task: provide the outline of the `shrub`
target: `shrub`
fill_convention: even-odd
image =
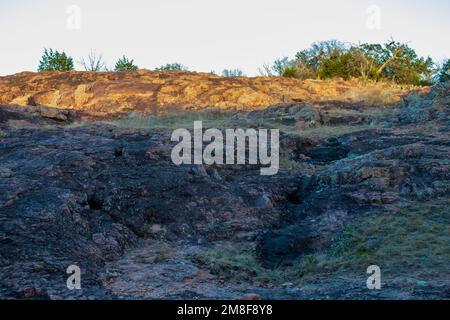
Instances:
[[[342,78],[347,80],[351,77],[356,75],[355,71],[352,67],[354,64],[354,59],[351,53],[339,53],[334,56],[324,60],[318,72],[318,74],[321,79],[334,78]]]
[[[283,77],[294,78],[298,77],[297,76],[297,69],[295,67],[291,66],[285,68],[282,74]]]
[[[73,58],[67,56],[65,52],[60,53],[56,50],[50,49],[44,49],[44,53],[39,64],[38,69],[39,72],[48,71],[67,71],[74,70]]]
[[[311,44],[310,48],[301,51],[296,54],[293,64],[298,69],[297,76],[303,79],[310,78],[318,78],[320,70],[323,66],[325,61],[328,61],[328,65],[332,61],[338,58],[348,49],[348,45],[342,42],[334,40],[330,40]]]
[[[188,69],[187,67],[179,63],[171,63],[169,64],[163,65],[158,68],[154,69],[157,71],[187,71]]]
[[[235,68],[237,69],[225,69],[222,71],[222,75],[225,77],[237,77],[244,76],[244,74],[242,70]]]
[[[439,80],[440,82],[444,82],[450,80],[450,59],[447,59],[443,66],[442,66],[441,70],[439,74]]]
[[[115,66],[115,70],[116,72],[129,71],[134,71],[138,69],[138,66],[134,65],[134,60],[129,60],[127,57],[123,56],[122,58],[118,60]]]

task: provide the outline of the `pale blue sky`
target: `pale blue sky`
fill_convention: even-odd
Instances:
[[[0,76],[26,70],[35,71],[44,47],[64,50],[77,61],[91,50],[102,53],[109,66],[113,66],[115,61],[124,54],[134,59],[141,68],[152,69],[162,64],[176,61],[187,65],[191,70],[220,72],[223,68],[242,68],[247,75],[257,75],[258,68],[280,56],[292,56],[298,51],[309,46],[312,42],[331,39],[336,39],[354,42],[382,42],[392,36],[397,40],[407,42],[422,55],[429,55],[440,61],[450,54],[450,0],[344,0],[340,1],[326,0],[221,0],[119,0],[0,0]],[[72,4],[81,8],[81,30],[71,30],[66,27],[68,16],[66,10]],[[381,30],[369,29],[366,24],[368,17],[366,10],[371,4],[381,8]]]

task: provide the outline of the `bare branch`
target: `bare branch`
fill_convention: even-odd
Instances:
[[[78,63],[87,71],[91,71],[96,72],[105,71],[106,69],[106,65],[101,54],[97,54],[91,50],[91,51],[86,59],[83,56]]]

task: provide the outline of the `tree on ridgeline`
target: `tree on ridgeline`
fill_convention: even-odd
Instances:
[[[285,73],[286,69],[292,67],[292,64],[288,57],[283,57],[275,60],[272,67],[272,71],[277,75],[279,76],[283,76]]]
[[[439,82],[445,82],[450,80],[450,59],[447,59],[444,63],[439,73],[438,80],[439,78]]]
[[[129,71],[133,71],[138,70],[138,66],[134,65],[134,61],[133,59],[129,60],[125,55],[117,61],[114,71],[118,72]]]
[[[188,69],[188,68],[180,63],[168,63],[170,64],[163,65],[155,69],[157,71],[187,71]]]
[[[74,70],[73,58],[67,56],[65,52],[60,52],[56,50],[50,49],[44,49],[44,52],[38,66],[38,72],[49,71],[69,71]]]
[[[271,67],[271,71],[278,75],[303,79],[321,79],[340,78],[344,79],[357,78],[376,81],[385,80],[402,84],[425,85],[432,81],[433,73],[433,60],[429,57],[421,57],[410,47],[406,44],[392,40],[383,44],[366,43],[355,45],[333,40],[313,43],[310,48],[298,52],[292,60],[285,58],[277,59]],[[269,67],[265,66],[266,72]]]
[[[237,69],[224,69],[222,72],[222,76],[227,77],[239,77],[244,76],[243,70],[235,68]]]

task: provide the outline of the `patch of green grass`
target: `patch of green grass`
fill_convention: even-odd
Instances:
[[[252,249],[226,248],[220,247],[216,247],[203,252],[195,254],[192,258],[195,263],[221,279],[233,282],[250,282],[262,284],[281,284],[291,279],[293,274],[280,269],[271,270],[263,268],[257,260]]]
[[[450,203],[449,198],[427,202],[422,202],[391,212],[373,212],[347,225],[339,237],[330,248],[322,252],[303,256],[296,261],[290,266],[284,266],[271,270],[262,267],[251,249],[228,248],[216,247],[194,255],[192,260],[198,265],[224,280],[239,283],[244,281],[262,284],[280,285],[287,282],[294,284],[304,282],[313,282],[317,279],[356,274],[365,275],[368,265],[379,265],[384,275],[393,277],[414,274],[442,276],[448,274],[450,258]]]
[[[305,267],[304,272],[308,274],[315,274],[353,272],[362,273],[370,265],[378,265],[386,275],[395,276],[416,272],[423,274],[429,274],[448,273],[448,264],[450,260],[450,199],[441,199],[427,202],[420,202],[393,212],[374,212],[346,226],[339,238],[326,252],[308,256],[316,262]]]

